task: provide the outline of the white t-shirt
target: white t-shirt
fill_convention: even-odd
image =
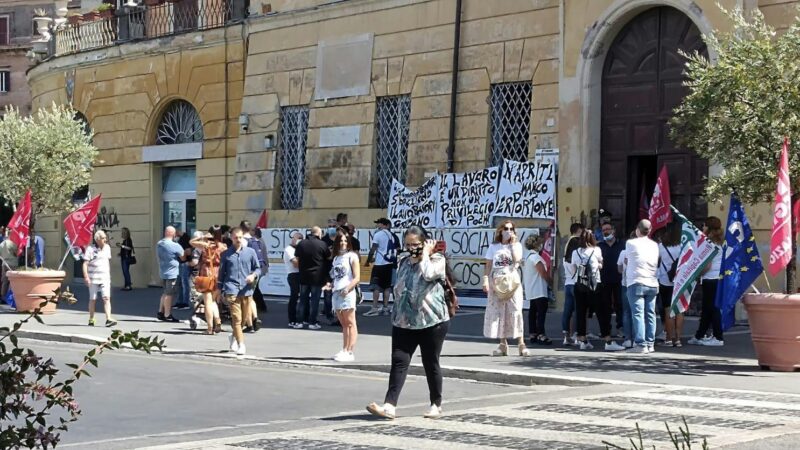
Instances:
[[[600,270],[603,264],[603,259],[601,250],[595,246],[591,248],[579,248],[573,251],[572,260],[573,269],[577,274],[577,269],[579,265],[585,265],[588,261],[594,275],[594,280],[596,284],[601,282]]]
[[[628,287],[628,280],[625,276],[626,269],[628,268],[628,264],[625,260],[627,254],[624,249],[623,251],[619,252],[619,258],[617,258],[617,270],[623,269],[620,273],[622,274],[622,279],[621,284],[626,287]]]
[[[89,245],[86,249],[83,255],[83,259],[88,262],[87,271],[91,284],[110,284],[110,270],[111,250],[109,245],[104,245],[102,249],[98,249],[95,245]]]
[[[536,268],[537,264],[541,263],[546,268],[545,262],[538,252],[533,251],[525,258],[522,269],[525,298],[532,300],[548,296],[547,285],[545,281]]]
[[[372,236],[372,243],[373,245],[377,244],[378,246],[375,256],[375,260],[374,265],[378,266],[383,265],[392,264],[385,259],[389,251],[389,243],[393,240],[393,236],[391,232],[385,229],[382,229]]]
[[[330,274],[332,281],[332,286],[334,291],[340,291],[346,288],[354,279],[352,268],[353,263],[358,264],[358,256],[352,251],[334,258]]]
[[[299,268],[294,266],[292,262],[291,262],[295,257],[296,248],[292,245],[288,245],[284,250],[283,260],[285,265],[287,274],[295,273],[299,273]]]
[[[650,287],[658,287],[658,281],[656,277],[656,273],[659,262],[659,251],[658,244],[647,237],[629,239],[626,244],[626,250],[627,262],[626,275],[628,286],[639,284]]]
[[[678,260],[680,256],[681,246],[677,245],[666,247],[662,244],[658,244],[659,249],[660,261],[657,271],[657,279],[660,284],[666,286],[673,286],[673,282],[669,280],[668,273],[673,264],[673,261]]]
[[[518,255],[522,255],[522,244],[518,242],[511,245],[507,244],[495,243],[491,244],[487,250],[485,257],[486,260],[492,261],[492,269],[502,269],[511,266],[513,263],[512,251]]]
[[[716,254],[709,264],[709,269],[702,277],[703,280],[719,280],[719,275],[722,257],[722,252],[720,249]]]

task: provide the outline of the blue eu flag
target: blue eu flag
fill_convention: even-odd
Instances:
[[[732,327],[735,321],[734,311],[736,303],[764,270],[752,231],[741,203],[736,194],[731,194],[730,208],[726,231],[725,241],[723,245],[723,255],[720,270],[720,278],[715,300],[715,305],[721,312],[723,330],[727,330]]]

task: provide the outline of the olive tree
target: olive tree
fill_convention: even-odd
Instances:
[[[711,53],[717,56],[713,62],[697,53],[689,55],[686,68],[689,92],[677,109],[671,123],[671,136],[678,143],[692,149],[713,164],[719,165],[724,171],[707,181],[707,195],[710,200],[718,200],[734,192],[746,203],[772,202],[776,190],[779,159],[785,136],[791,140],[789,156],[791,183],[800,192],[800,82],[800,22],[796,19],[790,28],[780,33],[766,23],[760,11],[745,14],[740,10],[727,12],[733,24],[732,31],[704,37]],[[793,229],[793,257],[787,269],[787,292],[793,292],[796,246]],[[793,194],[792,201],[796,200],[799,194]]]

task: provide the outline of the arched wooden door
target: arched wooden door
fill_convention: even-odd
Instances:
[[[675,107],[679,104],[688,91],[682,84],[685,58],[679,54],[679,50],[691,52],[696,50],[706,55],[706,46],[698,29],[688,17],[676,9],[668,7],[658,7],[646,11],[636,17],[623,28],[615,39],[607,54],[603,70],[602,89],[600,207],[611,211],[618,226],[626,233],[634,227],[639,215],[640,200],[643,192],[650,197],[661,165],[667,165],[670,176],[672,203],[689,218],[699,220],[707,216],[707,206],[702,196],[708,171],[707,162],[688,150],[679,148],[670,140],[668,122]]]

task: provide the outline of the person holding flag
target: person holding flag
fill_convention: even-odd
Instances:
[[[722,253],[717,251],[707,264],[704,269],[701,281],[702,295],[702,306],[700,324],[693,338],[688,341],[689,344],[707,346],[723,346],[724,342],[719,309],[715,305],[722,258]],[[724,231],[721,226],[721,219],[711,215],[704,223],[703,232],[711,243],[717,246],[722,246],[724,239]],[[706,334],[709,328],[712,328],[713,336],[706,339]]]
[[[735,304],[765,270],[749,223],[740,200],[735,193],[731,195],[730,202],[729,214],[723,246],[723,254],[715,301],[716,308],[720,310],[722,332],[731,328],[735,322]]]

